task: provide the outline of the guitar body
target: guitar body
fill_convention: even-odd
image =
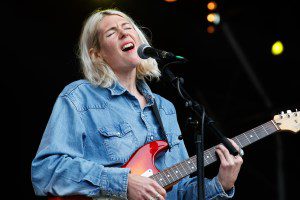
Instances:
[[[160,153],[166,150],[167,150],[168,146],[167,142],[160,140],[156,141],[154,141],[147,144],[139,148],[122,167],[123,168],[129,168],[131,169],[131,173],[134,174],[143,176],[148,177],[159,172],[155,165],[155,157]],[[48,197],[48,200],[92,200],[93,198],[82,196],[68,196],[64,197]],[[104,198],[96,198],[99,199],[106,199]]]

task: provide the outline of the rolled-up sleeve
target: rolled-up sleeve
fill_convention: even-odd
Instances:
[[[127,190],[128,176],[130,169],[122,168],[109,168],[95,162],[84,159],[84,142],[86,135],[84,126],[82,122],[80,112],[77,111],[72,101],[66,96],[59,96],[56,102],[44,133],[38,150],[36,155],[32,162],[31,173],[32,182],[35,193],[40,196],[52,195],[56,196],[83,195],[92,197],[97,196],[116,196],[120,198],[127,198]]]

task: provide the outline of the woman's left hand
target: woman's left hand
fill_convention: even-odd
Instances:
[[[237,179],[243,160],[241,156],[240,155],[234,156],[230,154],[228,150],[224,145],[220,144],[216,146],[216,152],[218,155],[220,159],[221,163],[219,169],[218,178],[224,190],[227,191],[233,188],[234,184]],[[229,140],[236,149],[239,150],[240,148],[233,140],[229,139]]]

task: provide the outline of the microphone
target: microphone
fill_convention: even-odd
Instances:
[[[137,52],[140,58],[145,59],[149,58],[149,57],[153,58],[157,60],[164,60],[170,62],[176,62],[174,61],[181,62],[185,62],[188,60],[181,56],[177,56],[170,52],[159,50],[154,48],[149,45],[145,44],[143,44],[139,46]]]

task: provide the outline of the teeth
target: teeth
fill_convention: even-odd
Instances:
[[[125,49],[133,46],[133,43],[129,43],[125,45],[122,47],[122,51],[123,50]]]

